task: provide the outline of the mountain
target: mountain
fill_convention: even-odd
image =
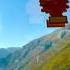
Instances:
[[[1,48],[0,51],[0,70],[3,70],[5,67],[6,69],[6,67],[8,64],[10,60],[12,54],[19,49],[21,48],[18,47],[14,48],[16,47],[11,47],[6,49],[5,48]]]
[[[66,53],[67,50],[65,51],[65,49],[67,49],[68,48],[69,49],[70,46],[70,25],[67,25],[65,28],[61,28],[57,30],[54,32],[48,35],[48,36],[45,35],[45,36],[42,37],[41,38],[37,39],[24,46],[23,46],[23,48],[20,50],[16,52],[12,56],[11,60],[8,66],[7,66],[7,70],[52,70],[52,69],[45,69],[48,68],[48,66],[47,65],[49,65],[49,68],[52,68],[50,67],[50,63],[52,63],[52,67],[54,63],[52,63],[53,62],[52,59],[55,59],[55,57],[56,57],[57,60],[58,55],[57,57],[56,56],[58,54],[60,56],[65,59],[66,58],[66,55],[64,56],[65,53]],[[59,64],[56,65],[59,66]],[[64,70],[64,69],[61,69],[61,70]],[[64,53],[64,51],[66,52]],[[61,55],[62,53],[63,55]],[[69,56],[69,54],[67,54]],[[55,57],[52,56],[55,56]],[[66,48],[64,49],[64,48]],[[66,69],[66,70],[68,70]],[[60,53],[61,52],[61,53]],[[70,52],[69,52],[70,53]],[[59,54],[60,53],[60,54]],[[64,54],[63,53],[64,53]],[[62,56],[63,56],[63,57]],[[68,59],[68,58],[67,58]],[[62,59],[63,60],[63,59]],[[55,62],[56,63],[56,62]],[[54,70],[54,69],[53,69]],[[56,70],[56,69],[55,69]]]
[[[0,59],[5,57],[11,52],[7,52],[9,51],[3,48],[1,48],[0,51]]]
[[[12,47],[5,49],[6,48],[1,48],[0,51],[0,58],[4,58],[10,54],[11,53],[16,52],[14,51],[19,50],[19,47]]]
[[[29,43],[21,48],[22,49],[19,49],[10,55],[12,56],[9,55],[6,59],[8,59],[8,61],[9,61],[7,65],[4,69],[0,69],[1,70],[70,70],[70,25],[69,23],[66,27],[57,29],[57,30],[48,35],[46,35],[40,38],[34,40]]]

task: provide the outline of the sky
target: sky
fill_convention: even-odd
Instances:
[[[58,28],[47,28],[45,22],[47,18],[48,20],[48,14],[46,14],[42,12],[41,12],[38,0],[0,0],[0,48],[16,47],[20,47],[23,46],[33,40],[43,36],[44,35],[46,35],[52,32]],[[69,11],[63,14],[66,15],[68,17],[68,21],[70,21],[70,9],[67,10]]]

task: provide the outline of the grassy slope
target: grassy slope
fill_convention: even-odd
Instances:
[[[69,70],[66,68],[70,67],[70,44],[67,44],[59,53],[55,55],[46,63],[45,62],[41,70]]]

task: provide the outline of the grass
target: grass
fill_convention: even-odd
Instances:
[[[68,67],[70,67],[70,44],[68,44],[65,46],[64,47],[58,54],[54,55],[54,57],[53,57],[46,63],[45,63],[41,69],[42,70],[68,70]]]

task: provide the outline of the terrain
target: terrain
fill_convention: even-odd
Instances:
[[[1,69],[0,70],[70,70],[70,25],[69,23],[66,27],[62,28],[60,28],[50,34],[44,36],[40,38],[34,40],[24,46],[21,47],[21,49],[16,50],[12,53],[10,53],[10,54],[5,57],[7,58],[2,61],[6,60],[7,62],[8,63],[3,66],[0,65]],[[0,64],[6,63],[4,62],[1,63],[2,59],[0,62]]]

